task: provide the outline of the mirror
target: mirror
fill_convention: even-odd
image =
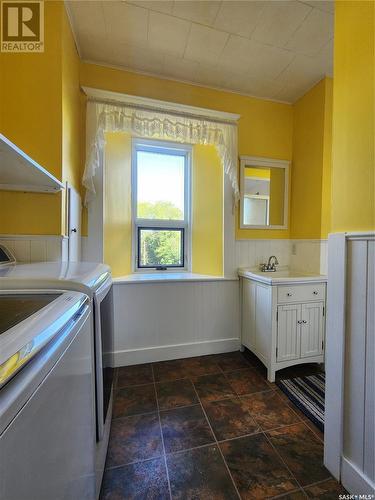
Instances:
[[[288,216],[288,194],[289,172],[289,161],[252,157],[241,157],[241,228],[287,229]]]

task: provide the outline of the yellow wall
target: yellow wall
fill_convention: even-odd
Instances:
[[[62,176],[63,180],[67,181],[75,188],[80,191],[81,185],[81,141],[81,104],[81,100],[79,76],[79,69],[80,61],[72,34],[68,18],[64,10],[62,21],[62,165],[63,171]]]
[[[270,169],[264,168],[246,167],[245,170],[245,177],[255,177],[267,179],[270,179],[271,176]]]
[[[326,239],[331,229],[332,192],[332,118],[333,96],[333,80],[330,78],[325,78],[325,98],[324,121],[323,148],[323,160],[322,183],[322,196],[321,219],[321,238]]]
[[[197,86],[133,73],[87,63],[81,63],[81,84],[86,86],[163,100],[195,106],[210,108],[240,114],[238,134],[240,155],[259,156],[281,159],[292,160],[292,143],[293,109],[291,105],[273,102]],[[240,238],[289,238],[289,230],[240,230],[237,223],[236,235]]]
[[[61,42],[60,38],[61,6],[59,2],[45,2],[45,53],[0,53],[0,132],[8,138],[53,174],[60,179],[62,175],[61,135],[62,131],[61,114]],[[21,234],[59,234],[61,228],[62,198],[60,194],[54,195],[27,194],[10,192],[0,192],[0,210],[2,214],[0,221],[0,233]]]
[[[0,86],[1,98],[0,129],[3,134],[61,180],[61,106],[61,41],[60,37],[61,7],[60,2],[45,2],[45,51],[41,53],[6,53],[0,52]]]
[[[327,79],[323,79],[294,104],[293,158],[291,192],[291,237],[297,239],[303,238],[310,239],[326,237],[329,225],[330,189],[329,175],[330,165],[330,121],[329,110],[331,95],[330,89],[333,81]],[[322,220],[324,224],[324,230],[322,230]],[[324,216],[321,214],[324,206]]]
[[[47,1],[45,5],[45,53],[0,53],[0,132],[8,138],[59,179],[64,181],[68,180],[78,188],[80,184],[80,150],[81,144],[79,94],[79,60],[74,43],[63,2],[57,1]],[[0,233],[21,234],[59,234],[65,230],[64,217],[65,213],[64,208],[65,192],[53,195],[43,194],[28,194],[1,191],[0,196],[0,210],[3,215],[0,219]]]
[[[62,75],[62,180],[81,192],[81,180],[82,174],[81,167],[82,159],[81,148],[83,144],[84,137],[81,135],[82,131],[81,124],[81,97],[79,77],[79,70],[80,60],[77,51],[65,8],[62,13],[62,27],[61,25],[62,46],[61,53]],[[65,208],[67,192],[63,195],[62,224],[62,232],[68,233],[67,222],[65,219],[66,210]]]
[[[104,172],[104,249],[104,260],[111,266],[113,276],[122,276],[131,273],[132,243],[131,198],[131,135],[123,133],[106,133],[106,140],[107,142],[105,151]]]
[[[374,141],[375,133],[374,124],[375,102],[374,96],[375,88],[374,24],[375,20],[375,3],[364,1],[336,2],[335,17],[334,83],[333,110],[333,158],[332,181],[332,232],[370,230],[375,228]]]
[[[214,146],[196,145],[193,150],[192,195],[192,272],[200,274],[223,275],[223,172],[220,160]]]

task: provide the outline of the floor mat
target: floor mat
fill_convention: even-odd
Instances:
[[[314,375],[282,380],[278,380],[276,383],[280,388],[297,407],[322,431],[324,431],[324,417],[325,405],[324,401],[325,395],[325,374],[317,374],[319,375]]]

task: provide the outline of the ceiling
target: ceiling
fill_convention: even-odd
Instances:
[[[171,0],[158,1],[108,0],[72,0],[67,3],[76,40],[83,60],[129,69],[134,71],[264,98],[293,103],[325,75],[332,76],[334,1],[265,0],[261,1],[250,0],[236,1],[197,0],[193,1]]]

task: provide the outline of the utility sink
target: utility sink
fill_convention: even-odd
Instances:
[[[277,271],[273,272],[262,271],[257,268],[239,268],[238,272],[239,276],[252,279],[261,282],[269,284],[294,283],[322,282],[327,280],[327,276],[316,273],[317,274],[298,271],[288,268],[279,268]]]

